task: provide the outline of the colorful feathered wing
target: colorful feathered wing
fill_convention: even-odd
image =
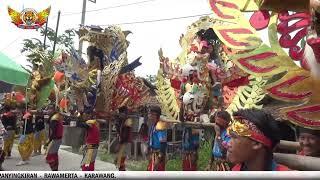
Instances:
[[[17,26],[18,26],[24,23],[22,22],[24,21],[22,21],[20,12],[17,11],[9,7],[8,8],[8,13],[11,18],[12,22],[13,23]]]

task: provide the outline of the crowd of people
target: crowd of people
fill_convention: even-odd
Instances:
[[[282,137],[281,129],[277,120],[270,114],[258,109],[244,109],[236,112],[231,115],[226,111],[222,110],[216,112],[213,116],[212,150],[206,171],[283,171],[291,170],[288,167],[277,163],[273,157],[274,149],[279,143]],[[65,115],[55,110],[53,106],[49,106],[45,111],[25,111],[20,122],[17,118],[20,111],[15,108],[8,105],[4,105],[2,111],[1,118],[2,126],[1,133],[3,140],[3,144],[0,157],[1,169],[4,161],[11,158],[11,154],[18,127],[21,127],[20,132],[20,138],[18,144],[18,150],[22,160],[16,165],[24,165],[28,164],[32,155],[36,156],[41,154],[43,148],[46,149],[46,161],[54,172],[59,170],[59,158],[58,153],[62,140],[64,124],[69,123],[64,120]],[[149,163],[145,170],[152,171],[165,171],[167,156],[167,132],[168,122],[162,120],[160,117],[162,113],[160,107],[156,106],[151,106],[148,112],[148,123],[143,123],[140,129],[140,134],[147,146],[141,150],[148,152],[148,157]],[[76,113],[79,118],[74,126],[85,129],[86,131],[84,154],[81,164],[82,171],[94,171],[95,167],[95,162],[100,142],[100,124],[108,122],[105,120],[97,119],[94,115],[86,114]],[[117,129],[119,136],[119,141],[118,152],[115,160],[115,164],[120,171],[126,171],[126,150],[127,146],[132,140],[132,132],[133,120],[129,116],[129,109],[124,106],[119,109],[116,117],[117,121]],[[184,126],[182,136],[182,159],[181,166],[184,171],[195,171],[199,170],[197,164],[198,156],[198,152],[200,145],[199,131],[194,128],[189,126]],[[300,144],[300,150],[296,153],[302,156],[307,156],[320,157],[320,149],[318,145],[320,141],[320,131],[308,129],[301,127],[297,127],[297,140]],[[45,115],[49,116],[49,119],[45,121]],[[147,124],[151,125],[149,128]]]

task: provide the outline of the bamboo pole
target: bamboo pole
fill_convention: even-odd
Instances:
[[[286,150],[298,150],[300,149],[300,145],[299,142],[288,141],[282,140],[281,140],[279,144],[277,145],[277,149],[278,148]]]
[[[288,167],[293,170],[310,171],[319,171],[320,169],[320,158],[312,157],[308,156],[304,156],[292,154],[274,153],[274,158],[277,163],[284,165]]]
[[[189,126],[201,126],[214,127],[215,125],[215,123],[208,123],[192,122],[189,121],[183,122],[176,120],[167,119],[166,117],[162,116],[160,117],[161,121],[163,121],[168,123],[179,124]]]

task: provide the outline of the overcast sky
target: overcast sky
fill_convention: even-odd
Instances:
[[[23,30],[18,28],[12,23],[10,18],[7,13],[7,7],[9,6],[14,9],[20,11],[24,8],[33,8],[39,11],[44,9],[51,5],[51,13],[49,17],[49,27],[55,29],[57,18],[57,13],[60,9],[62,14],[60,19],[59,34],[65,30],[71,28],[78,28],[81,21],[82,0],[2,0],[0,6],[0,51],[4,53],[22,65],[27,65],[24,55],[19,52],[22,47],[22,40],[28,38],[39,38],[39,33],[35,30]],[[133,32],[128,38],[130,45],[128,51],[129,62],[142,55],[141,61],[143,65],[136,69],[136,73],[141,76],[152,74],[156,74],[159,66],[158,53],[159,48],[163,48],[166,55],[172,58],[176,57],[181,51],[178,40],[181,34],[186,32],[187,26],[199,19],[199,17],[191,18],[157,22],[139,24],[119,25],[124,30],[129,30]],[[211,13],[211,11],[207,0],[153,0],[153,1],[127,6],[117,8],[113,8],[90,12],[86,12],[86,25],[102,25],[123,23],[150,20],[171,18],[202,14]],[[87,1],[87,11],[99,9],[138,2],[146,1],[148,0],[97,0],[96,4]],[[78,47],[77,37],[75,46]],[[70,13],[76,13],[71,16]]]

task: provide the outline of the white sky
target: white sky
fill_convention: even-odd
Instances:
[[[44,9],[51,5],[51,13],[49,17],[49,27],[55,29],[57,20],[56,16],[59,9],[62,13],[60,20],[59,32],[60,34],[65,30],[71,28],[78,28],[81,21],[82,0],[2,0],[0,6],[0,51],[12,58],[19,63],[23,65],[27,64],[25,56],[20,53],[22,46],[22,40],[28,38],[39,38],[40,33],[35,30],[23,30],[18,28],[12,23],[7,11],[7,6],[19,11],[23,8],[33,8],[39,11]],[[129,30],[134,33],[128,36],[130,43],[128,50],[128,54],[129,62],[142,55],[142,65],[136,69],[136,74],[143,76],[150,74],[156,74],[159,66],[158,53],[159,48],[163,48],[165,55],[171,58],[175,57],[180,53],[181,49],[178,42],[181,34],[186,32],[187,26],[200,18],[197,17],[193,18],[183,19],[168,21],[156,22],[141,24],[123,25],[119,26],[124,30]],[[141,4],[86,13],[86,25],[103,25],[107,24],[133,22],[147,20],[161,19],[211,13],[210,7],[207,0],[156,0]],[[97,0],[96,4],[87,1],[87,11],[113,6],[144,1],[145,0]],[[72,12],[80,12],[71,16],[63,15]],[[78,48],[78,38],[75,38],[75,47]]]

